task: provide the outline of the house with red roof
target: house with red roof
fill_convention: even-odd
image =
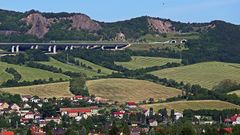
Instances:
[[[240,124],[240,114],[234,114],[236,115],[232,116],[231,117],[224,120],[225,123],[228,123],[233,125]]]
[[[14,132],[12,131],[2,130],[2,132],[0,132],[0,135],[14,135]]]
[[[97,107],[84,107],[82,108],[60,108],[60,112],[62,116],[64,115],[68,115],[70,117],[84,116],[84,118],[87,118],[88,116],[97,115],[99,110],[101,109]]]
[[[82,100],[83,100],[83,96],[79,95],[76,95],[71,99],[75,101]]]
[[[137,106],[138,105],[134,102],[127,102],[126,105],[126,107],[131,108],[136,108]]]
[[[52,117],[54,116],[45,118],[46,123],[51,122],[49,121],[54,121],[55,123],[60,124],[61,122],[61,117]]]
[[[112,113],[114,117],[119,118],[117,119],[122,119],[125,113],[125,111],[116,111],[118,112],[114,112]]]

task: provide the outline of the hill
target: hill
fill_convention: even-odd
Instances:
[[[53,58],[50,58],[50,61],[46,62],[39,62],[46,65],[55,66],[53,67],[61,68],[63,72],[64,71],[68,71],[80,73],[84,73],[89,77],[98,76],[102,74],[98,74],[97,71],[92,70],[87,68],[84,68],[80,66],[70,65],[72,64],[66,64],[57,60]]]
[[[89,93],[94,95],[115,101],[123,102],[132,101],[138,102],[141,101],[146,100],[150,98],[159,99],[159,98],[164,99],[180,95],[182,93],[181,90],[176,89],[163,86],[151,82],[140,80],[128,79],[124,79],[112,78],[111,79],[107,79],[93,80],[87,81],[87,86],[89,90]]]
[[[0,88],[0,92],[5,92],[13,94],[28,95],[34,96],[38,96],[42,98],[62,97],[70,97],[74,95],[69,91],[69,82],[62,82],[60,83],[55,83],[39,85],[28,86],[20,87],[4,88]]]
[[[201,63],[185,66],[167,69],[152,72],[150,73],[154,75],[163,78],[167,78],[175,80],[179,82],[184,81],[182,82],[193,84],[198,84],[202,86],[203,87],[211,89],[215,86],[222,81],[227,79],[239,81],[240,79],[239,73],[240,75],[240,64],[227,63],[219,62],[204,62],[206,63]]]
[[[132,60],[128,62],[115,62],[115,64],[120,65],[129,69],[133,70],[143,68],[156,66],[160,66],[164,65],[168,63],[179,63],[182,61],[178,59],[165,58],[157,57],[149,57],[135,56],[131,56]]]
[[[165,103],[161,103],[145,105],[142,107],[147,108],[148,108],[152,107],[156,112],[160,109],[166,108],[168,111],[169,113],[171,109],[173,109],[177,112],[182,112],[186,109],[199,110],[203,109],[216,110],[230,109],[234,109],[236,108],[240,109],[240,106],[230,103],[222,101],[216,100],[197,100],[193,101],[180,101]]]
[[[8,78],[0,79],[2,82],[7,80],[10,76],[9,74],[5,73],[5,69],[11,67],[15,69],[20,73],[22,77],[20,81],[32,81],[40,79],[44,79],[48,80],[49,78],[53,78],[53,80],[59,80],[61,77],[64,80],[69,79],[69,77],[62,74],[54,73],[44,70],[33,68],[28,67],[24,66],[16,65],[12,64],[8,64],[4,62],[0,62],[0,73],[6,77]],[[3,78],[2,75],[1,78]]]
[[[144,41],[149,38],[144,38],[148,35],[157,35],[161,37],[163,33],[190,32],[194,32],[208,29],[210,24],[211,23],[191,23],[193,24],[177,22],[167,19],[156,18],[147,16],[139,17],[128,20],[109,23],[100,22],[92,19],[88,16],[80,13],[68,13],[64,12],[58,13],[42,13],[38,11],[33,10],[25,12],[17,12],[4,10],[0,10],[0,18],[1,22],[0,29],[0,34],[4,36],[0,36],[0,42],[34,42],[56,40],[80,40],[89,41],[96,40],[94,41],[107,40],[117,40],[124,41],[125,39],[133,41],[138,41],[136,40]],[[159,42],[159,37],[155,40]]]
[[[93,70],[96,72],[100,69],[101,70],[101,74],[106,75],[108,75],[112,73],[113,72],[115,71],[110,69],[109,69],[102,66],[98,65],[86,60],[79,58],[75,58],[75,60],[79,60],[79,62],[86,65],[86,66],[90,66],[92,69]]]

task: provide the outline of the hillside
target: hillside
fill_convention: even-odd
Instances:
[[[197,100],[193,101],[180,101],[165,103],[151,104],[142,106],[145,108],[149,108],[152,107],[156,113],[159,109],[160,109],[166,108],[168,111],[169,113],[171,109],[174,109],[176,113],[177,112],[182,112],[186,109],[199,110],[204,109],[215,110],[232,109],[240,109],[240,106],[230,103],[222,101],[216,100]]]
[[[177,96],[181,94],[181,90],[180,90],[173,88],[162,86],[151,82],[140,80],[129,79],[125,79],[111,78],[112,79],[107,79],[93,80],[87,81],[87,85],[90,94],[112,100],[122,102],[133,101],[137,102],[149,99],[149,98],[153,98],[157,100],[160,98],[160,99],[164,99]]]
[[[55,83],[39,85],[27,86],[20,87],[4,88],[0,88],[0,92],[5,92],[13,94],[28,95],[35,96],[39,96],[41,98],[48,98],[57,97],[55,98],[62,97],[70,97],[74,95],[69,91],[69,82],[62,82],[60,83]]]
[[[59,68],[61,68],[63,72],[68,71],[80,73],[84,73],[89,77],[98,76],[102,74],[98,74],[96,71],[89,69],[78,66],[67,64],[61,62],[53,58],[51,58],[50,61],[46,62],[39,62],[46,65],[48,65],[53,66]]]
[[[128,40],[134,41],[139,40],[145,40],[143,37],[148,34],[153,35],[157,35],[161,37],[163,33],[190,32],[194,32],[204,30],[211,28],[210,23],[196,23],[190,24],[172,21],[173,20],[150,17],[146,16],[134,18],[129,20],[107,23],[96,21],[92,19],[88,16],[80,13],[67,13],[63,12],[59,13],[42,13],[38,11],[33,10],[26,12],[17,12],[4,10],[0,10],[0,18],[1,22],[0,27],[0,34],[2,35],[0,38],[0,42],[7,42],[11,41],[20,42],[34,42],[56,40],[83,40],[88,41],[93,40],[97,41],[102,40],[117,40],[121,41]]]
[[[20,81],[32,81],[40,79],[44,79],[48,80],[49,78],[53,78],[53,80],[59,80],[60,78],[64,79],[62,80],[69,79],[69,77],[62,74],[54,73],[44,70],[22,66],[12,64],[8,64],[3,62],[0,62],[0,73],[2,73],[1,75],[3,75],[8,78],[1,79],[1,82],[5,81],[10,77],[9,74],[8,74],[4,72],[6,68],[11,68],[11,67],[15,69],[20,73],[22,77]],[[3,78],[2,76],[0,77]]]
[[[149,57],[135,56],[131,56],[132,60],[128,62],[115,62],[115,64],[120,65],[127,68],[132,70],[137,69],[143,68],[156,66],[160,66],[164,65],[168,63],[179,63],[182,61],[178,59],[165,58],[157,57]]]
[[[240,75],[240,64],[227,63],[219,62],[204,62],[206,63],[201,63],[185,66],[173,68],[166,69],[157,71],[151,72],[151,74],[158,76],[162,78],[167,78],[175,80],[179,82],[184,81],[182,82],[193,84],[198,84],[202,86],[203,87],[211,89],[215,86],[222,81],[227,79],[234,80],[239,82],[240,78],[239,73]]]

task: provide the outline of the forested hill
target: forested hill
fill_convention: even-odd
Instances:
[[[142,39],[140,38],[148,34],[161,36],[164,33],[175,33],[179,32],[183,33],[190,32],[199,32],[211,29],[213,26],[209,23],[184,23],[172,21],[167,19],[155,18],[146,16],[142,17],[134,18],[129,20],[110,23],[106,23],[93,20],[86,15],[78,13],[42,13],[38,11],[33,10],[26,12],[16,12],[12,11],[0,10],[0,42],[44,42],[54,40],[72,40],[97,41],[108,40],[120,41],[124,40],[131,41],[137,41]]]
[[[231,62],[240,63],[240,26],[236,25],[235,25],[221,21],[215,21],[211,23],[214,25],[214,28],[209,30],[209,31],[202,32],[200,39],[194,40],[192,40],[187,43],[189,50],[185,51],[183,57],[184,55],[184,62],[189,63],[195,63],[203,61],[216,61]]]

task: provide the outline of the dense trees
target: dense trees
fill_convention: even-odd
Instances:
[[[49,59],[50,59],[48,55],[47,55],[43,52],[40,50],[29,50],[27,51],[25,52],[27,53],[22,53],[18,54],[15,56],[8,55],[6,56],[1,57],[1,59],[0,60],[4,62],[6,62],[12,64],[24,64],[29,61],[49,61]]]
[[[215,27],[205,32],[201,33],[200,39],[192,40],[187,43],[189,50],[185,51],[183,54],[183,59],[184,63],[195,63],[205,61],[216,61],[231,62],[240,63],[240,56],[238,55],[240,52],[239,41],[240,43],[240,30],[239,26],[228,23],[221,21],[215,21],[211,23],[211,24]]]
[[[79,77],[76,77],[71,79],[70,82],[70,90],[73,94],[78,95],[88,96],[89,95],[85,82],[86,84],[86,78],[83,76]]]

